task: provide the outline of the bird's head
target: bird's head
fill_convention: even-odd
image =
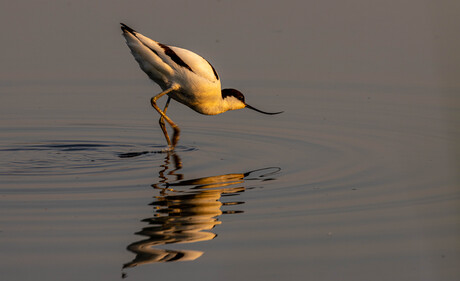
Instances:
[[[235,89],[223,89],[222,92],[222,97],[228,104],[229,109],[227,110],[233,110],[245,108],[248,108],[261,113],[271,115],[279,114],[283,112],[284,111],[278,112],[266,112],[255,108],[249,105],[245,102],[245,98],[243,94],[239,91]]]

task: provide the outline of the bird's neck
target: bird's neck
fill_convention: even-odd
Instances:
[[[233,97],[227,97],[223,99],[222,98],[221,106],[223,111],[222,112],[241,109],[245,107],[245,104],[241,101]]]
[[[192,108],[200,113],[207,115],[215,115],[223,113],[227,111],[240,109],[245,107],[244,103],[232,97],[227,97],[227,98],[212,102],[199,104]]]

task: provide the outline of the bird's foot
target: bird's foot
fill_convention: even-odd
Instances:
[[[168,153],[174,151],[174,147],[170,145],[168,147],[161,150],[161,153]]]

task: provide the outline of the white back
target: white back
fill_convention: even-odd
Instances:
[[[209,62],[202,57],[195,53],[191,51],[179,47],[169,46],[186,64],[190,66],[194,73],[210,81],[211,82],[215,82],[219,80],[217,74]]]

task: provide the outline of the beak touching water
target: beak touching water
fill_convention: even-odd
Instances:
[[[247,104],[246,103],[246,108],[248,108],[261,113],[269,115],[274,115],[279,114],[284,112],[285,111],[275,112],[266,112],[255,108]]]

